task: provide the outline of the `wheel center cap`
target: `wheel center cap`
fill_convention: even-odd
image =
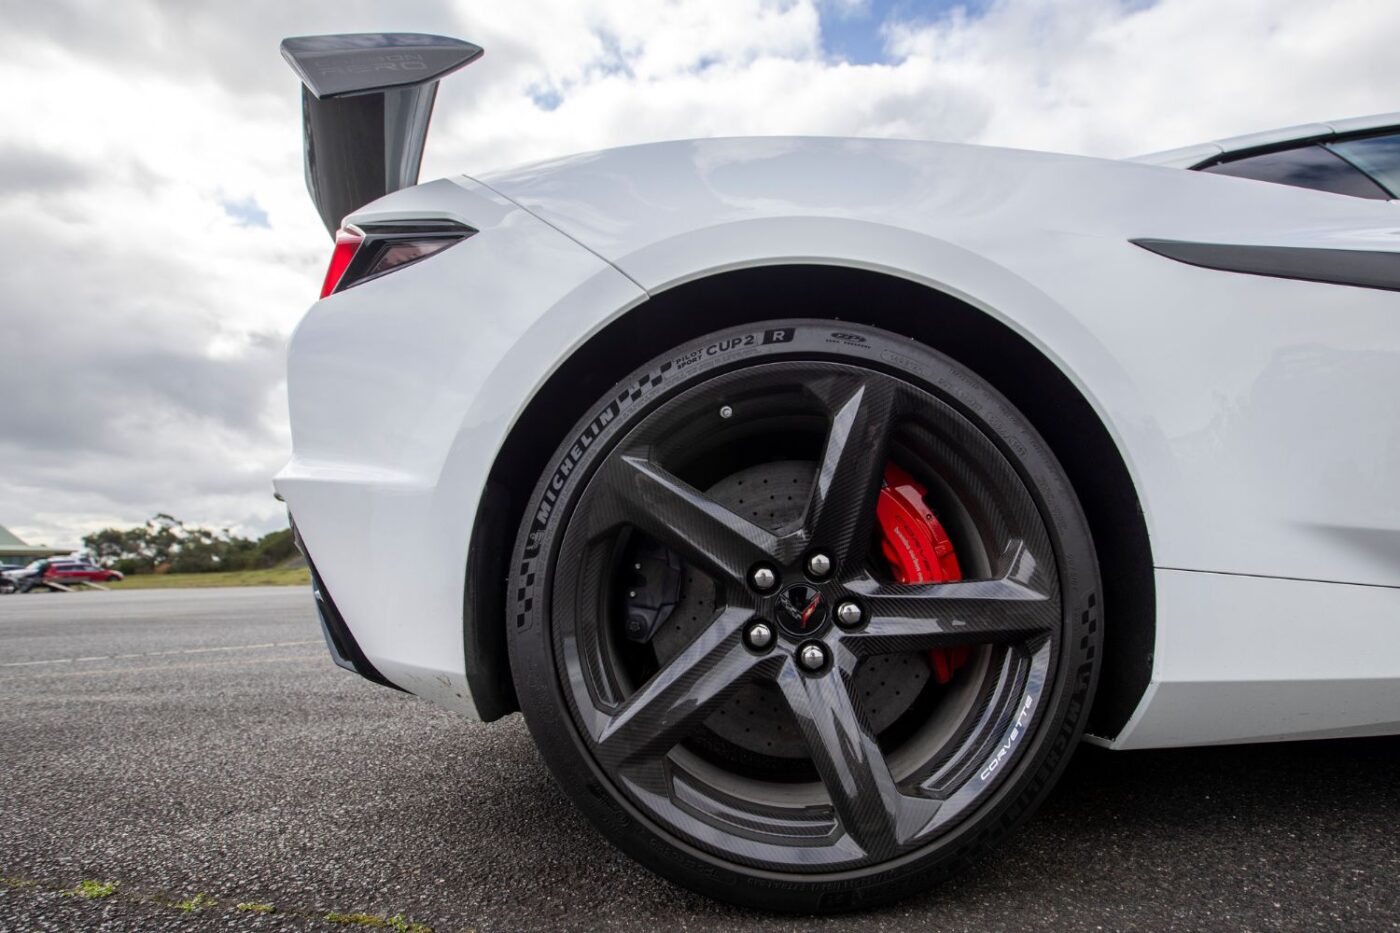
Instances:
[[[803,584],[786,587],[780,594],[777,601],[776,620],[783,630],[797,638],[813,636],[824,627],[829,615],[826,604],[821,595],[814,587]]]

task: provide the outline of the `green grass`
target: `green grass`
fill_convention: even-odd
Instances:
[[[210,910],[227,911],[235,903],[231,900],[222,901],[208,894],[198,893],[184,900],[175,900],[176,896],[160,892],[130,892],[115,881],[84,880],[71,889],[58,884],[0,873],[0,889],[34,889],[39,892],[84,899],[112,898],[120,902],[152,905],[188,913]],[[241,901],[231,908],[238,912],[257,914],[277,914],[293,922],[297,917],[307,921],[316,920],[344,926],[348,928],[385,930],[394,933],[435,933],[429,925],[398,914],[390,916],[360,912],[327,912],[276,906],[271,903],[255,901]]]
[[[115,893],[119,885],[115,882],[100,882],[93,880],[83,880],[73,889],[63,892],[65,896],[79,897],[85,899],[98,899],[108,897]]]
[[[139,574],[126,577],[123,581],[103,584],[113,590],[126,589],[259,586],[280,585],[310,585],[309,571],[304,567],[282,568],[274,569],[204,573]]]
[[[425,924],[409,920],[401,915],[387,917],[365,913],[347,913],[331,912],[324,915],[324,919],[329,923],[391,929],[397,933],[433,933],[432,929]]]
[[[173,904],[172,906],[180,910],[187,912],[202,910],[219,906],[219,902],[215,898],[203,893],[197,893],[191,898]]]

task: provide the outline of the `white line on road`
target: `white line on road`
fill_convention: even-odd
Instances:
[[[321,639],[291,642],[280,642],[174,650],[166,651],[55,659],[0,663],[0,667],[12,667],[75,663],[92,661],[143,658],[197,654],[214,652],[252,650],[280,647],[303,646],[321,644]]]
[[[93,678],[105,675],[115,675],[123,677],[136,673],[181,671],[203,668],[240,668],[246,665],[261,665],[290,662],[301,664],[312,663],[320,667],[321,659],[316,655],[286,656],[260,656],[217,661],[167,661],[158,666],[144,666],[116,668],[100,668],[86,667],[67,670],[52,667],[33,671],[36,676]]]

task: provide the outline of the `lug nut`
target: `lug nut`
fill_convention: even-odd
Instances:
[[[830,558],[822,553],[814,553],[809,557],[806,565],[808,571],[812,576],[820,578],[824,577],[830,573],[832,566]]]
[[[860,624],[863,619],[863,613],[860,606],[853,601],[847,600],[839,604],[836,611],[836,620],[842,627],[853,627]]]
[[[777,581],[777,577],[775,573],[771,568],[764,566],[759,566],[752,571],[751,576],[751,582],[755,589],[761,592],[766,592],[772,590]]]
[[[772,628],[764,622],[755,622],[745,631],[744,638],[747,645],[754,650],[764,650],[771,646],[774,640],[774,633]]]
[[[818,643],[813,642],[803,645],[798,651],[798,662],[801,667],[810,672],[820,671],[827,663],[827,655],[823,646]]]

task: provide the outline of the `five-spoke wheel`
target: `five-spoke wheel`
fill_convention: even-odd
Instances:
[[[1092,679],[1097,630],[1089,611],[1096,582],[1091,545],[1068,484],[1025,421],[988,388],[946,359],[873,330],[860,332],[859,352],[833,351],[821,325],[796,324],[780,345],[675,371],[678,349],[636,380],[642,391],[604,399],[605,424],[593,417],[541,484],[540,503],[523,529],[512,584],[519,609],[511,646],[523,708],[554,770],[616,842],[662,854],[659,870],[728,899],[757,904],[776,877],[783,906],[820,910],[840,889],[869,901],[899,896],[911,881],[950,870],[979,826],[988,841],[1018,818],[1064,757],[1064,737],[1076,735]],[[900,502],[889,489],[891,476],[907,479]],[[1071,587],[1062,571],[1071,561],[1077,572]]]

